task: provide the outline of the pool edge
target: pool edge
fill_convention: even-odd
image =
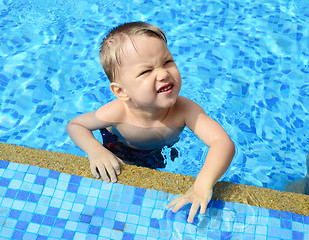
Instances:
[[[293,193],[246,185],[224,182],[219,182],[215,185],[213,199],[228,202],[234,202],[270,209],[285,211],[303,215],[309,216],[309,210],[307,206],[309,205],[309,196],[302,194]],[[56,171],[90,178],[93,178],[89,168],[88,159],[67,153],[55,152],[9,144],[0,142],[0,159],[2,160],[46,168]],[[118,177],[118,183],[149,189],[154,189],[159,191],[163,191],[174,194],[183,194],[194,182],[194,177],[179,174],[175,174],[131,165],[123,165],[122,172]]]

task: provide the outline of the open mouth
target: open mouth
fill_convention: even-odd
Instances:
[[[158,90],[157,93],[167,92],[168,91],[172,89],[174,85],[172,84],[168,84],[166,85],[165,85]]]

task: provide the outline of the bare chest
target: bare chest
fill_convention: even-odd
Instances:
[[[123,124],[118,124],[112,127],[112,132],[118,137],[118,141],[120,141],[129,146],[140,149],[149,150],[160,148],[166,145],[172,145],[178,141],[180,135],[183,130],[184,126],[176,127],[166,127],[168,126],[161,127],[157,127],[145,128],[127,124],[121,123]]]

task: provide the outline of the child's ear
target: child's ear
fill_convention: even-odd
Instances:
[[[124,101],[128,101],[130,98],[126,93],[124,89],[121,87],[119,83],[113,82],[110,84],[110,88],[114,95],[119,99]]]

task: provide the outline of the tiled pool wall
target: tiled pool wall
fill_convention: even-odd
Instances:
[[[205,215],[197,215],[192,224],[186,222],[190,205],[186,206],[177,213],[164,209],[168,202],[176,196],[165,192],[114,183],[105,183],[101,180],[93,179],[72,175],[34,166],[4,161],[0,161],[0,239],[88,239],[113,239],[117,240],[156,239],[272,239],[294,239],[298,240],[309,239],[309,217],[293,213],[256,207],[238,203],[224,202],[219,200],[210,202]]]

